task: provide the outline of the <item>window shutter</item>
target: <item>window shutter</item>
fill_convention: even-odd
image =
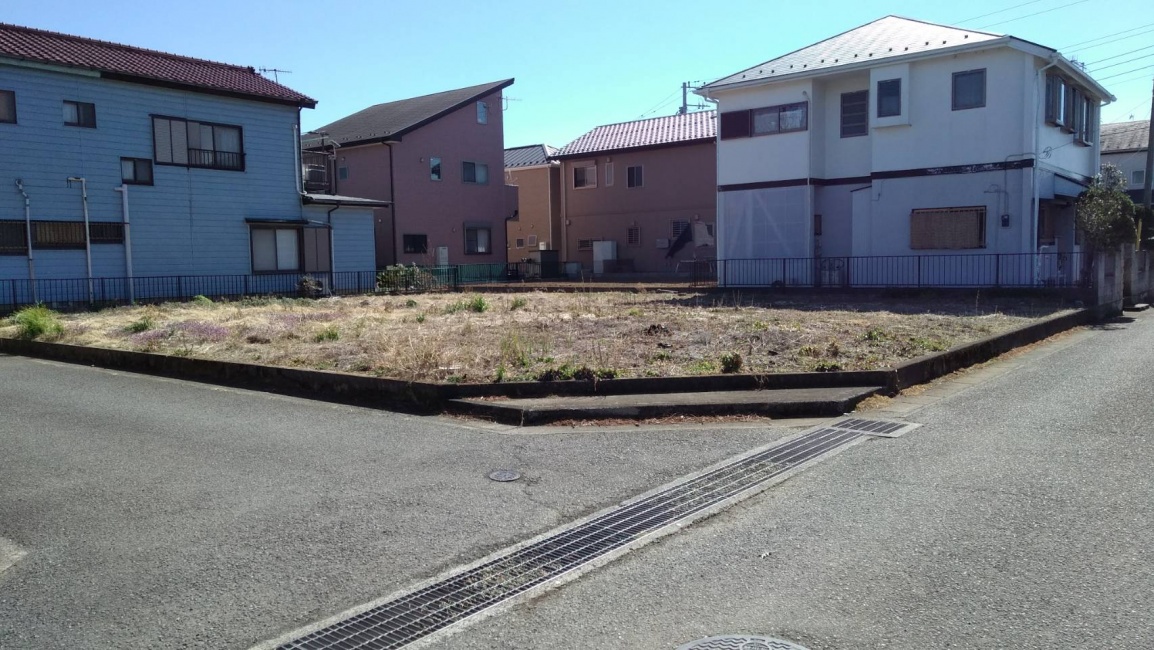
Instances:
[[[163,163],[174,163],[171,138],[171,132],[172,124],[170,120],[159,118],[153,118],[154,154],[156,162]]]
[[[751,134],[751,111],[746,110],[721,113],[720,119],[720,139],[726,139],[749,137]]]
[[[171,145],[172,149],[171,154],[172,158],[171,162],[182,165],[189,165],[188,152],[188,133],[182,122],[172,121],[171,134]]]

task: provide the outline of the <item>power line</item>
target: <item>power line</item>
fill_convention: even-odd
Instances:
[[[1154,65],[1148,65],[1144,66],[1105,77],[1095,80],[1100,82],[1106,80],[1130,74],[1134,72],[1143,71],[1154,67]]]
[[[1087,2],[1090,0],[1077,0],[1074,2],[1049,9],[1010,19],[987,25],[978,28],[979,30],[1012,22],[1055,11],[1072,6]]]
[[[1071,49],[1087,44],[1110,39],[1116,36],[1127,34],[1148,28],[1154,26],[1154,23],[1149,24],[1124,30],[1111,34],[1064,46],[1059,50],[1072,51],[1077,51]],[[1136,36],[1143,34],[1134,34]],[[1131,38],[1130,35],[1125,38]],[[1090,48],[1081,48],[1085,50]]]
[[[1001,13],[1032,4],[1036,4],[1042,0],[1029,0],[1031,1],[1016,5],[997,11],[977,16],[953,23],[954,25],[958,25],[962,24]]]
[[[1154,49],[1154,45],[1135,49],[1120,54],[1105,58],[1095,61],[1087,63],[1087,65],[1095,65],[1099,63],[1122,57],[1136,52],[1152,49]]]
[[[641,119],[667,105],[668,105],[670,99],[672,99],[681,89],[676,90],[665,98],[652,108],[645,112],[640,115],[637,119]]]
[[[1154,56],[1154,53],[1145,55],[1119,62],[1108,65],[1096,68],[1091,72],[1096,72],[1118,66],[1149,58]]]

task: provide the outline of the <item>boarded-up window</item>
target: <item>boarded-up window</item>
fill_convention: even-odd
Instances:
[[[114,222],[91,222],[90,229],[91,240],[93,244],[119,244],[124,242],[124,228],[122,223]]]
[[[578,239],[578,250],[592,250],[593,246],[593,239]]]
[[[911,211],[910,226],[910,248],[916,250],[947,250],[985,248],[985,233],[986,211],[985,207],[958,207],[954,208],[920,209]]]

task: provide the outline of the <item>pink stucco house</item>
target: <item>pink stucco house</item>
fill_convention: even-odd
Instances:
[[[323,184],[326,192],[391,201],[393,206],[374,210],[377,268],[396,263],[428,265],[506,263],[506,221],[517,209],[503,183],[504,149],[502,91],[514,83],[514,79],[505,80],[375,105],[302,135],[307,181]],[[315,176],[307,167],[314,162]]]
[[[561,190],[562,258],[597,273],[667,274],[687,271],[686,261],[715,259],[714,233],[716,194],[716,118],[712,110],[599,126],[563,147],[553,158],[560,161]]]

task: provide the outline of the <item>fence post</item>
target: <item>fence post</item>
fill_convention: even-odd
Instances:
[[[1002,254],[995,254],[996,262],[996,269],[995,286],[1000,288],[1001,284],[1001,260]]]
[[[922,255],[917,255],[917,286],[920,288],[922,285]]]
[[[785,258],[781,258],[781,278],[782,286],[786,286],[787,268],[787,263]]]

